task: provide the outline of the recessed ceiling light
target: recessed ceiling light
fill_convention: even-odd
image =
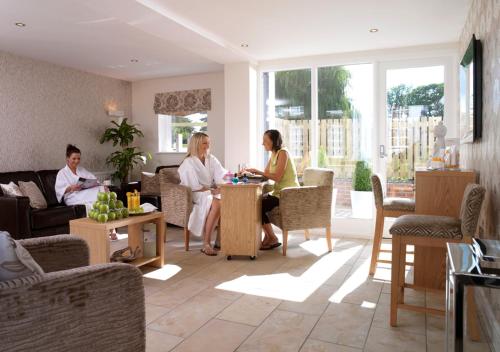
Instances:
[[[130,62],[135,63],[139,62],[139,60],[137,59],[131,59]]]
[[[17,22],[14,24],[19,27],[26,27],[26,24],[25,23]]]
[[[379,29],[377,28],[371,28],[373,29],[369,29],[370,34],[371,33],[375,33],[379,31]]]
[[[246,48],[249,46],[247,43],[243,43],[242,42],[241,47]]]

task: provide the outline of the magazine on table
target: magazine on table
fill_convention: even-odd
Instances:
[[[85,189],[97,187],[99,186],[99,183],[97,179],[88,179],[82,178],[80,177],[77,184],[82,188],[80,189]]]

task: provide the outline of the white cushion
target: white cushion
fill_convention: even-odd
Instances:
[[[23,195],[21,191],[17,185],[13,182],[12,181],[8,184],[0,184],[0,188],[1,188],[4,195],[15,197],[15,196],[19,196],[19,197],[23,196]]]

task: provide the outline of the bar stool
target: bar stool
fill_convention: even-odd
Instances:
[[[465,189],[460,212],[460,219],[446,216],[418,215],[405,215],[398,218],[389,231],[392,236],[391,302],[390,326],[397,326],[397,309],[402,309],[439,315],[445,315],[443,310],[428,308],[404,303],[404,289],[410,287],[417,289],[425,289],[425,287],[416,287],[405,282],[406,246],[411,245],[422,247],[429,247],[446,248],[446,242],[460,242],[471,243],[476,230],[485,192],[485,188],[477,184],[469,184]]]
[[[373,244],[369,274],[372,275],[375,273],[377,262],[384,263],[391,263],[391,261],[378,259],[382,244],[384,223],[385,217],[397,217],[408,214],[413,214],[415,211],[415,202],[413,199],[401,198],[384,198],[384,196],[381,181],[378,175],[375,174],[371,176],[371,180],[377,214],[376,212],[376,220]]]

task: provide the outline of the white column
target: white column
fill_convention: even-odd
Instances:
[[[259,146],[257,132],[257,71],[248,62],[241,63],[227,64],[224,67],[225,91],[225,167],[232,171],[237,170],[238,164],[243,163],[256,166],[258,147]]]

